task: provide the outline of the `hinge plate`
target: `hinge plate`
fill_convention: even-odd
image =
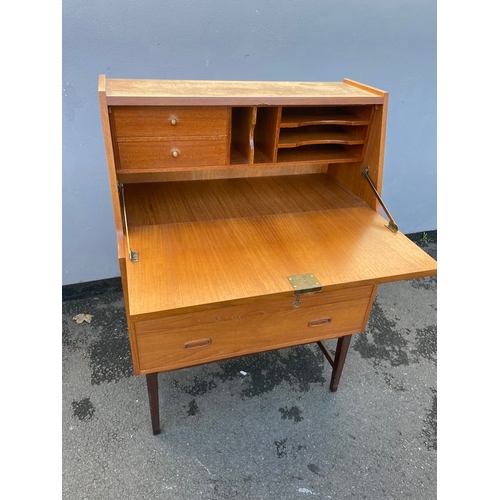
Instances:
[[[388,228],[393,232],[395,233],[398,232],[399,229],[397,224],[395,222],[391,221],[385,226]]]
[[[287,278],[293,287],[296,294],[304,294],[318,292],[322,290],[322,286],[317,279],[313,274],[308,273],[304,274],[289,276]]]

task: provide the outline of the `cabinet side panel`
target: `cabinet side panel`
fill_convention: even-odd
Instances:
[[[135,325],[130,319],[129,297],[128,288],[128,282],[127,275],[126,262],[125,258],[120,258],[119,263],[123,293],[125,306],[131,354],[133,365],[134,372],[135,376],[140,374],[139,367],[139,359],[136,338]]]
[[[382,186],[387,114],[388,102],[388,94],[384,94],[384,105],[375,105],[372,120],[369,132],[364,159],[360,162],[355,163],[333,164],[329,166],[328,172],[333,178],[366,202],[371,207],[381,213],[381,208],[377,199],[366,180],[362,175],[362,172],[366,166],[369,166],[369,175],[380,195],[381,194]]]
[[[107,161],[112,203],[116,232],[118,252],[118,257],[122,259],[126,255],[123,237],[123,222],[118,190],[114,152],[111,133],[111,129],[106,94],[106,79],[105,75],[99,75],[98,95],[102,124],[105,149]]]

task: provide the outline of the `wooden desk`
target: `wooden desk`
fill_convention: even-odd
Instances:
[[[317,341],[333,368],[330,390],[336,391],[352,333],[364,331],[379,283],[435,275],[437,263],[399,231],[380,198],[388,98],[387,93],[348,80],[333,83],[158,81],[109,79],[99,76],[99,96],[115,220],[119,259],[135,375],[146,374],[154,435],[160,432],[157,373],[249,354]],[[323,339],[339,338],[334,358],[326,348]]]

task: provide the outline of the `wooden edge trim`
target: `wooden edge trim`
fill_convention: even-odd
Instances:
[[[370,316],[374,301],[376,297],[378,286],[379,285],[375,284],[372,289],[371,295],[369,301],[363,321],[363,331],[365,330]]]
[[[98,97],[102,124],[105,150],[107,163],[111,194],[112,205],[113,209],[116,233],[118,254],[119,259],[125,258],[126,254],[124,241],[122,216],[118,190],[117,179],[112,143],[110,128],[110,124],[106,94],[106,75],[100,74],[98,81]]]
[[[357,97],[346,97],[339,96],[331,97],[268,97],[264,98],[246,97],[180,97],[176,96],[172,97],[158,96],[107,96],[107,101],[109,105],[124,105],[159,106],[167,105],[172,106],[265,106],[312,105],[352,105],[375,104],[382,104],[383,100],[382,95],[377,95]]]
[[[130,314],[131,321],[137,322],[151,320],[161,320],[169,317],[195,313],[228,307],[238,306],[242,306],[254,303],[265,297],[271,301],[275,300],[290,299],[291,303],[297,298],[293,290],[287,290],[266,296],[249,297],[197,305],[182,307],[175,309],[134,314]],[[345,283],[328,287],[324,287],[321,293],[326,293],[340,291],[349,293],[352,289],[355,293],[360,293],[363,295],[349,298],[346,300],[351,300],[355,298],[368,298],[373,291],[373,285],[379,281],[368,280],[367,282],[361,282]],[[336,302],[342,302],[347,299],[341,297],[336,299]]]
[[[98,93],[105,93],[106,91],[106,75],[104,74],[100,74],[98,78]]]
[[[126,261],[126,256],[119,259],[120,274],[122,285],[122,289],[127,319],[128,332],[133,366],[134,374],[137,375],[141,374],[140,365],[140,359],[139,357],[136,339],[135,324],[130,318],[130,314],[128,288]]]
[[[389,98],[388,93],[384,93],[384,102],[382,110],[382,121],[381,125],[380,138],[380,148],[378,162],[377,179],[372,179],[377,187],[378,192],[380,196],[382,196],[383,178],[385,155],[386,134],[387,130],[388,101]],[[377,212],[381,214],[384,212],[381,205],[376,199]]]
[[[380,96],[384,96],[388,94],[387,92],[361,83],[350,79],[344,79],[343,81],[345,84],[353,86],[360,89]]]

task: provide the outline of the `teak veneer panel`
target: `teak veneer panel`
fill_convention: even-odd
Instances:
[[[364,85],[352,82],[351,83],[379,94],[383,99],[383,105],[373,107],[373,114],[365,145],[362,154],[363,159],[359,163],[355,165],[347,163],[331,165],[328,170],[331,176],[341,184],[368,203],[374,209],[381,213],[382,209],[376,197],[361,174],[365,167],[370,166],[369,175],[379,194],[382,195],[382,183],[385,151],[386,129],[388,106],[388,94]]]
[[[299,146],[313,144],[336,144],[355,145],[364,144],[366,135],[366,127],[354,127],[342,129],[338,127],[333,127],[324,126],[320,127],[307,127],[304,129],[285,129],[281,131],[278,148],[293,148]]]
[[[355,162],[361,161],[362,157],[363,146],[359,145],[355,146],[347,146],[335,144],[329,145],[319,144],[321,145],[308,145],[297,148],[285,148],[278,151],[277,159],[278,163],[288,163],[292,164],[303,161],[306,162],[336,163]]]
[[[262,151],[262,157],[256,159],[256,161],[263,162],[268,162],[275,163],[277,154],[277,146],[279,135],[279,122],[281,114],[281,106],[276,106],[272,107],[259,107],[257,113],[257,124],[255,130],[255,139],[256,147]]]
[[[257,111],[255,107],[234,107],[232,113],[232,132],[231,136],[232,152],[231,163],[254,164],[254,129],[256,121],[256,117]]]
[[[358,207],[289,214],[134,227],[130,230],[131,248],[139,250],[139,262],[127,262],[129,290],[130,315],[136,319],[143,315],[152,315],[172,310],[282,294],[294,295],[286,276],[308,273],[314,274],[325,289],[338,287],[380,283],[419,277],[435,274],[436,262],[401,233],[393,233],[385,226],[386,221],[369,207]]]
[[[138,140],[117,142],[120,159],[120,170],[177,169],[194,165],[198,167],[207,166],[225,166],[227,161],[227,139],[215,136],[193,139],[189,137],[176,138],[169,140],[160,139],[152,140]]]
[[[382,103],[383,99],[375,92],[357,87],[352,81],[336,82],[260,82],[187,80],[181,81],[168,80],[124,79],[106,79],[106,91],[107,101],[109,105],[197,105],[226,105],[237,106],[246,105],[250,106],[275,105],[298,105],[321,104],[329,105],[356,104],[373,104]]]
[[[310,175],[277,176],[258,178],[226,179],[146,184],[131,184],[124,187],[126,204],[128,208],[128,221],[129,227],[144,225],[166,224],[269,215],[341,208],[364,205],[363,201],[355,197],[325,174],[312,174]]]
[[[296,310],[292,305],[293,299],[288,298],[262,303],[246,304],[137,322],[135,326],[137,344],[139,356],[139,373],[171,370],[246,354],[296,345],[358,332],[366,327],[367,312],[372,296],[374,286],[365,286],[346,290],[302,295],[301,299],[302,305]]]
[[[342,106],[332,108],[320,106],[322,107],[285,107],[282,113],[280,123],[280,128],[294,128],[312,125],[347,125],[351,126],[366,125],[370,124],[371,106],[352,106],[349,108]]]
[[[229,109],[225,107],[173,106],[115,106],[111,108],[113,121],[117,138],[157,137],[202,136],[206,135],[215,136],[219,135],[223,136],[227,135],[227,123],[229,116]]]
[[[117,172],[117,180],[123,184],[152,183],[186,181],[224,179],[278,176],[292,176],[300,174],[313,173],[326,173],[328,169],[328,165],[324,163],[318,164],[303,164],[297,165],[296,163],[291,165],[275,164],[271,166],[258,164],[250,165],[245,164],[235,165],[228,168],[171,170],[156,171],[152,172],[143,170],[125,171],[124,170]],[[259,152],[257,148],[255,154],[256,159]]]

